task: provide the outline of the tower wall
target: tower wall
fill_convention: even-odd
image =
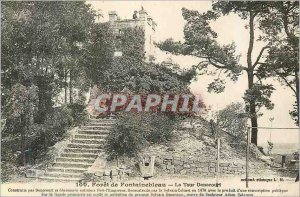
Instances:
[[[145,47],[146,61],[151,61],[152,58],[155,57],[155,45],[154,47],[155,39],[155,32],[156,24],[153,20],[151,16],[149,16],[147,12],[143,9],[138,12],[139,13],[137,18],[135,19],[120,19],[115,11],[113,11],[109,12],[109,21],[114,29],[115,33],[119,33],[121,29],[130,28],[140,27],[144,30],[145,36]]]

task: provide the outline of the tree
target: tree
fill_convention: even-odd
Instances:
[[[258,112],[261,107],[265,107],[268,109],[272,109],[274,105],[269,99],[274,89],[272,84],[264,84],[257,72],[261,66],[262,57],[270,47],[267,43],[260,51],[254,62],[252,61],[253,57],[253,52],[255,37],[255,22],[261,20],[267,16],[270,13],[269,6],[272,2],[237,2],[219,1],[213,3],[212,10],[202,14],[197,11],[193,11],[183,8],[182,13],[186,23],[184,30],[185,39],[185,43],[175,42],[169,39],[157,45],[162,49],[177,54],[190,55],[198,57],[202,59],[195,67],[203,72],[199,74],[211,74],[216,75],[218,70],[219,74],[224,73],[226,76],[235,81],[244,71],[247,74],[248,88],[245,93],[244,99],[246,104],[247,111],[251,120],[252,131],[251,142],[257,145],[257,136],[258,128],[257,119],[260,114]],[[243,66],[239,62],[239,55],[236,55],[235,47],[234,43],[227,45],[221,45],[216,41],[217,35],[210,26],[210,22],[219,18],[220,16],[230,14],[228,13],[233,13],[237,15],[242,19],[248,22],[247,28],[249,33],[249,41],[247,54],[247,61]],[[224,80],[218,78],[208,86],[212,90],[218,93],[224,91]],[[207,67],[212,65],[216,72],[208,73]]]
[[[92,26],[90,41],[83,46],[84,50],[82,61],[82,63],[85,67],[85,71],[86,75],[89,80],[90,86],[95,84],[99,85],[103,83],[104,75],[105,71],[111,68],[113,63],[113,59],[115,48],[114,39],[115,41],[115,36],[111,27],[109,23],[97,23]]]
[[[61,116],[55,115],[54,104],[53,100],[62,90],[64,86],[64,78],[66,69],[72,72],[78,69],[78,57],[81,52],[81,43],[85,42],[89,37],[91,27],[94,21],[94,11],[89,8],[91,7],[83,2],[1,2],[2,23],[1,30],[2,34],[1,51],[1,65],[2,81],[1,85],[2,95],[1,105],[3,113],[2,117],[7,119],[7,123],[2,134],[8,137],[16,137],[22,139],[9,141],[15,143],[15,147],[21,147],[22,157],[22,164],[26,165],[25,151],[32,144],[44,138],[43,131],[49,131],[49,127],[53,126],[47,119],[52,116],[61,117],[62,124],[58,123],[55,125],[60,132],[64,132],[66,123],[64,113],[58,112]],[[36,149],[40,148],[38,143]],[[10,147],[3,147],[4,150]]]
[[[280,82],[291,90],[296,98],[294,110],[290,112],[291,116],[295,119],[297,125],[299,121],[298,115],[299,111],[299,40],[299,1],[287,1],[285,2],[274,2],[270,7],[270,14],[266,15],[260,22],[260,29],[265,33],[260,39],[264,41],[269,43],[270,49],[268,54],[266,58],[266,62],[261,64],[261,66],[258,71],[258,75],[261,78],[276,77]]]
[[[46,112],[50,110],[53,104],[52,100],[61,90],[64,83],[63,79],[68,71],[74,66],[78,66],[77,62],[77,58],[80,51],[80,43],[85,41],[88,37],[90,28],[94,20],[94,14],[90,7],[83,2],[4,2],[2,9],[3,16],[2,19],[3,24],[2,31],[5,32],[2,39],[2,59],[3,83],[4,93],[17,83],[26,84],[35,84],[39,89],[39,105],[38,120],[42,123],[46,116]],[[4,103],[6,97],[4,94]]]
[[[37,87],[33,85],[34,86],[27,87],[23,85],[19,84],[15,84],[12,88],[9,94],[9,99],[4,112],[9,119],[10,124],[9,124],[11,131],[15,131],[16,133],[20,133],[21,139],[21,150],[22,164],[25,165],[26,163],[26,159],[25,155],[27,138],[32,128],[34,123],[33,118],[35,112],[36,112],[38,100]],[[4,136],[8,133],[5,132]]]

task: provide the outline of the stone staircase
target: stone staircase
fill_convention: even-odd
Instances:
[[[110,131],[111,127],[114,123],[115,119],[90,119],[85,125],[80,127],[75,133],[67,146],[60,155],[55,161],[51,167],[47,168],[45,174],[39,178],[43,180],[64,181],[78,181],[84,179],[84,173],[92,166],[95,161],[97,157],[104,153],[103,146],[105,142],[105,138]]]

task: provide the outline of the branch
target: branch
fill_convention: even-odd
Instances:
[[[199,58],[208,59],[210,57],[206,56],[194,55]]]
[[[213,62],[212,61],[210,57],[208,59],[209,63],[216,67],[216,68],[223,69],[228,69],[228,67],[219,65]]]
[[[291,85],[286,78],[281,75],[275,70],[274,70],[277,75],[284,80],[284,81],[287,85],[287,86],[291,88],[291,89],[295,94],[296,96],[297,94],[297,93],[295,89],[293,89],[295,88],[291,86]]]
[[[262,48],[253,66],[254,69],[258,64],[262,64],[260,63],[259,62],[261,57],[264,51],[265,50],[271,47],[268,46],[266,46]]]
[[[249,43],[247,53],[247,66],[250,72],[250,69],[252,69],[252,55],[254,43],[254,19],[255,15],[250,11],[249,26]]]
[[[261,110],[262,106],[255,106],[258,107],[258,108],[255,113],[257,114],[260,110]]]
[[[199,70],[199,68],[202,63],[210,63],[207,61],[201,61],[197,64],[196,68],[198,68]]]
[[[222,71],[221,69],[218,75],[218,77],[219,79]]]
[[[246,70],[244,71],[248,72],[248,68],[243,66],[241,66],[243,70]]]
[[[283,23],[285,32],[288,38],[291,38],[292,36],[288,28],[288,20],[287,13],[285,13],[283,17]]]
[[[258,76],[255,72],[253,75],[256,76],[261,85],[264,83],[262,83],[262,79],[263,78],[259,77],[259,74]]]
[[[262,62],[261,62],[257,62],[257,64],[262,64],[260,65],[267,64]]]

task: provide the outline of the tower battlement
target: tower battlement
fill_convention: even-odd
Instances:
[[[154,57],[155,57],[155,44],[154,46],[155,40],[155,33],[157,24],[156,23],[143,7],[142,8],[142,9],[137,12],[137,11],[134,12],[132,18],[130,19],[121,19],[118,15],[116,11],[110,11],[109,14],[109,21],[113,28],[115,33],[119,33],[122,29],[139,27],[143,29],[145,34],[145,46],[146,60],[149,61]]]

